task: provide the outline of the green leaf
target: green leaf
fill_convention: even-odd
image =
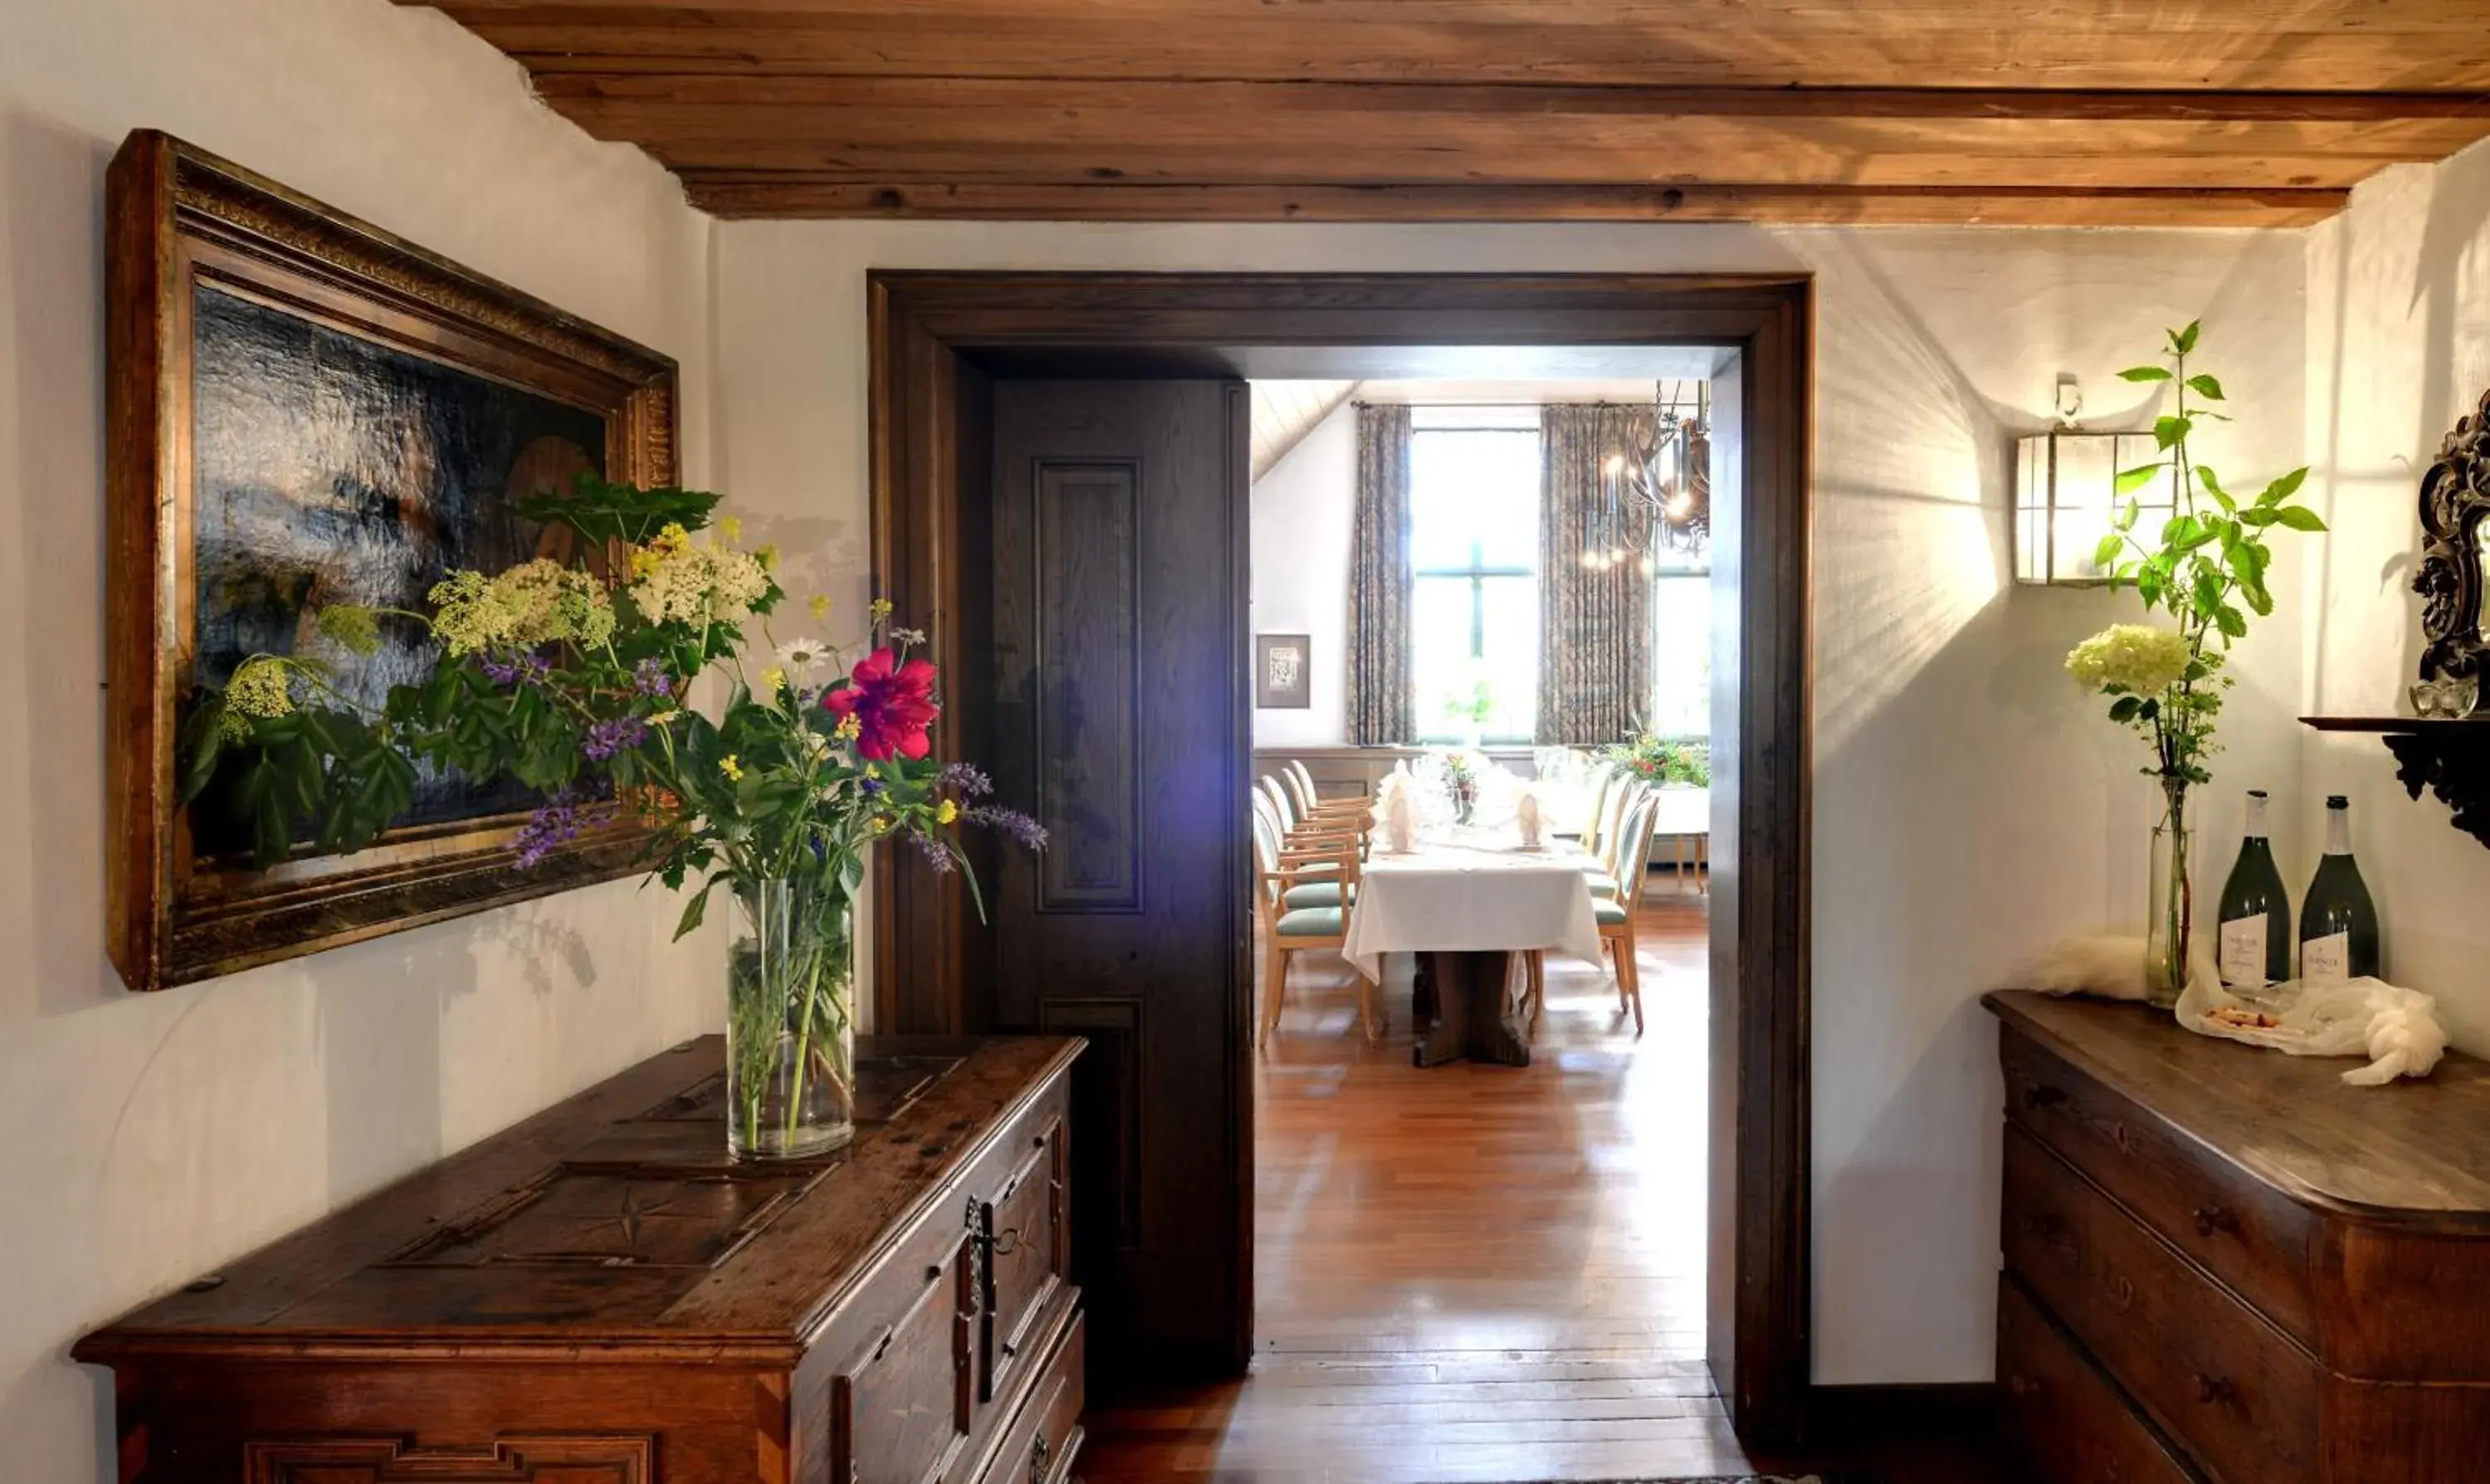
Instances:
[[[689,897],[680,917],[673,936],[678,941],[699,928],[704,920],[707,901],[718,879],[712,877],[707,881]]]
[[[2235,608],[2226,603],[2216,605],[2214,611],[2215,624],[2224,635],[2233,639],[2244,637],[2247,627],[2245,618]]]
[[[2261,528],[2275,523],[2279,516],[2279,511],[2271,507],[2255,506],[2238,511],[2239,518],[2244,525],[2253,528]]]
[[[2279,506],[2298,492],[2304,482],[2308,470],[2303,466],[2288,473],[2272,481],[2260,495],[2257,504],[2267,507]]]
[[[2172,379],[2172,372],[2158,365],[2140,365],[2122,370],[2118,374],[2121,379],[2130,382],[2143,383],[2164,382]]]
[[[2199,465],[2196,470],[2199,480],[2205,490],[2226,513],[2234,513],[2237,509],[2237,503],[2231,495],[2221,487],[2213,469]]]
[[[2219,383],[2215,377],[2207,374],[2198,374],[2189,377],[2185,385],[2210,400],[2224,400],[2224,394]]]
[[[2123,534],[2131,531],[2140,515],[2140,503],[2133,498],[2129,498],[2116,518],[2114,529]]]
[[[2328,528],[2321,517],[2312,509],[2304,506],[2284,506],[2274,511],[2275,522],[2294,530],[2312,533],[2325,532]]]
[[[2198,339],[2201,321],[2192,321],[2182,331],[2169,332],[2171,345],[2174,351],[2183,356],[2193,351]]]
[[[2121,534],[2113,533],[2104,537],[2098,544],[2093,557],[2093,566],[2104,571],[2112,571],[2125,548],[2125,538]]]
[[[2109,709],[2109,719],[2120,724],[2134,720],[2143,707],[2143,698],[2131,694],[2119,698]]]
[[[2157,462],[2153,464],[2138,466],[2121,472],[2117,475],[2114,484],[2114,492],[2119,495],[2128,495],[2149,483],[2166,468],[2165,464]]]
[[[610,483],[585,471],[576,478],[571,493],[531,496],[512,503],[524,518],[545,525],[564,526],[599,544],[612,538],[643,544],[671,523],[695,531],[708,524],[709,513],[721,497],[715,494],[670,487],[644,489],[625,483]]]
[[[2167,451],[2180,444],[2187,437],[2192,427],[2192,420],[2172,416],[2164,416],[2157,419],[2154,431],[2157,448]]]

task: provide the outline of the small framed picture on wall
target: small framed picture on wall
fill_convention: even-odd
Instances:
[[[1305,634],[1265,634],[1257,636],[1257,709],[1309,709],[1312,703],[1309,677],[1310,636]]]

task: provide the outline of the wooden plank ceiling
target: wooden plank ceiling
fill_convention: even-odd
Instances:
[[[2490,0],[436,0],[439,7],[526,65],[546,102],[599,138],[636,142],[680,175],[696,203],[728,217],[934,217],[1039,219],[1688,220],[2293,226],[2332,214],[2353,183],[2389,162],[2439,160],[2490,132]]]

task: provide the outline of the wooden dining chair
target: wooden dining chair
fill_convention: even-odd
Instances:
[[[1360,798],[1324,799],[1320,796],[1312,776],[1301,760],[1289,759],[1283,767],[1280,776],[1286,781],[1294,797],[1299,818],[1307,821],[1335,819],[1365,822],[1371,814],[1372,800]]]
[[[1597,853],[1601,841],[1603,817],[1618,771],[1604,760],[1592,764],[1592,790],[1589,807],[1584,817],[1578,842],[1584,850]]]
[[[1622,886],[1631,878],[1636,887],[1631,899],[1639,901],[1642,872],[1636,871],[1628,858],[1624,827],[1635,807],[1648,800],[1651,790],[1648,784],[1631,775],[1624,777],[1612,797],[1609,822],[1605,829],[1602,847],[1586,865],[1589,888],[1595,898],[1613,899],[1622,894]],[[1648,854],[1648,841],[1643,850]]]
[[[1264,963],[1261,1004],[1256,1044],[1264,1047],[1282,1010],[1288,961],[1294,953],[1312,948],[1344,946],[1354,908],[1357,860],[1353,847],[1337,845],[1326,862],[1328,872],[1310,871],[1319,851],[1288,848],[1271,817],[1257,808],[1253,829],[1258,867],[1258,913],[1262,919]],[[1373,982],[1357,972],[1361,1031],[1371,1044],[1379,1034]],[[1324,890],[1337,894],[1333,905],[1316,905]],[[1291,906],[1292,895],[1310,893],[1298,898],[1308,905]]]
[[[1290,910],[1313,907],[1338,907],[1345,904],[1359,879],[1362,862],[1356,852],[1341,841],[1290,844],[1277,807],[1267,796],[1258,791],[1253,800],[1257,829],[1266,829],[1277,845],[1281,864],[1297,868],[1310,879],[1288,890],[1283,904]],[[1347,851],[1346,869],[1343,863],[1343,851]]]
[[[1307,818],[1301,814],[1288,787],[1276,775],[1266,774],[1258,785],[1260,794],[1271,802],[1280,819],[1284,843],[1321,843],[1339,840],[1350,841],[1363,856],[1371,829],[1371,821],[1346,818]]]
[[[1594,903],[1594,913],[1604,945],[1607,947],[1618,986],[1621,1009],[1631,1008],[1637,1036],[1644,1029],[1635,925],[1635,909],[1642,896],[1643,871],[1634,871],[1630,889]],[[1621,860],[1629,864],[1647,860],[1659,811],[1659,800],[1647,793],[1620,828]]]

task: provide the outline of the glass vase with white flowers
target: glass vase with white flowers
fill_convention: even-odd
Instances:
[[[697,929],[720,887],[737,909],[728,960],[726,1096],[730,1153],[745,1159],[809,1157],[843,1146],[854,1132],[856,902],[873,850],[904,838],[940,871],[967,870],[959,828],[993,827],[1035,850],[1045,835],[1029,817],[993,804],[982,771],[931,757],[931,730],[940,713],[936,666],[912,653],[927,636],[890,624],[889,604],[873,603],[870,629],[854,658],[809,636],[777,641],[768,621],[784,598],[771,547],[744,550],[733,517],[709,521],[717,496],[685,490],[643,490],[584,477],[573,495],[523,502],[524,517],[572,534],[573,562],[540,558],[493,574],[453,569],[428,592],[428,612],[333,606],[316,615],[317,630],[352,655],[373,654],[382,625],[418,626],[439,648],[431,673],[367,705],[331,663],[310,655],[256,654],[195,698],[185,731],[187,800],[246,818],[262,866],[305,850],[353,851],[379,839],[407,808],[420,769],[449,770],[474,780],[507,775],[545,795],[518,837],[518,863],[533,866],[586,829],[624,812],[643,829],[651,880],[688,891],[676,936]]]
[[[2068,655],[2065,668],[2085,689],[2109,697],[2108,717],[2137,733],[2154,750],[2145,772],[2156,779],[2160,795],[2150,858],[2146,978],[2148,998],[2157,1004],[2173,1004],[2187,981],[2195,917],[2189,862],[2193,840],[2189,812],[2191,787],[2209,781],[2215,720],[2234,679],[2223,671],[2230,647],[2247,632],[2250,615],[2268,616],[2274,606],[2266,581],[2273,556],[2266,538],[2274,528],[2323,533],[2325,522],[2297,498],[2308,471],[2302,466],[2272,480],[2255,495],[2228,490],[2213,468],[2193,457],[2189,439],[2203,421],[2226,421],[2224,389],[2214,375],[2188,369],[2201,326],[2168,332],[2163,364],[2137,365],[2120,373],[2127,382],[2171,386],[2174,405],[2154,425],[2159,458],[2116,474],[2116,492],[2128,498],[2095,554],[2096,565],[2140,596],[2148,613],[2166,612],[2174,627],[2120,623],[2084,641]],[[2149,542],[2139,533],[2138,490],[2166,479],[2173,511]]]

